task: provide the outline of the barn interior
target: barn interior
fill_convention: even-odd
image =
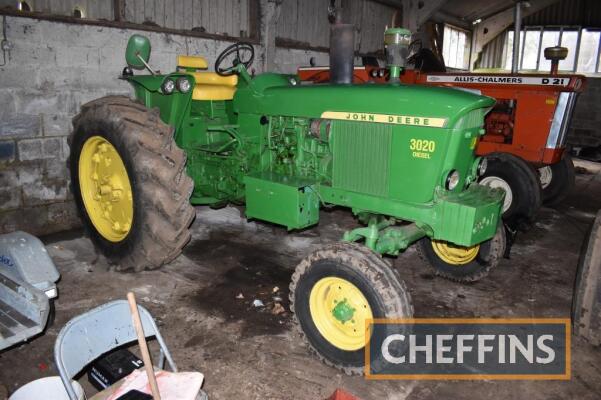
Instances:
[[[399,399],[598,398],[601,391],[601,124],[601,4],[593,0],[410,0],[0,0],[0,399],[100,399]],[[527,338],[517,346],[518,360],[492,362],[440,362],[442,343],[433,348],[435,362],[406,364],[383,350],[377,326],[407,334],[421,324],[433,330],[478,327],[476,332]],[[543,362],[536,338],[548,329],[563,329],[553,361]],[[139,384],[137,397],[125,397]],[[530,335],[510,330],[519,325]]]

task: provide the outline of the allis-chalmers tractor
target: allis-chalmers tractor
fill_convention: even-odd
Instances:
[[[405,84],[462,88],[477,91],[484,95],[495,98],[497,102],[485,119],[485,132],[478,142],[476,149],[476,155],[488,157],[488,169],[480,178],[479,182],[486,185],[503,188],[506,193],[503,209],[503,216],[508,225],[515,228],[527,226],[534,218],[542,203],[553,205],[564,199],[574,184],[574,167],[566,148],[566,136],[578,94],[584,90],[587,79],[581,75],[557,75],[558,61],[567,57],[567,49],[559,47],[545,48],[545,55],[552,63],[551,75],[535,74],[496,74],[440,72],[445,70],[444,65],[425,66],[424,60],[436,59],[432,52],[415,51],[409,59],[414,61],[415,69],[399,69],[399,60],[393,54],[396,38],[408,36],[409,32],[401,28],[389,28],[385,33],[385,45],[388,55],[386,68],[373,65],[353,68],[353,83],[387,83],[396,79]],[[330,72],[328,67],[302,67],[297,71],[301,80],[321,83],[329,81]],[[430,57],[420,57],[423,53]]]
[[[229,203],[246,203],[246,217],[282,225],[291,231],[317,225],[321,206],[340,206],[350,208],[362,225],[345,233],[342,242],[325,246],[304,258],[296,268],[290,286],[291,309],[307,343],[324,361],[349,373],[361,373],[364,362],[365,321],[372,318],[412,317],[413,308],[406,286],[382,255],[396,255],[416,241],[421,254],[439,275],[458,281],[476,281],[498,264],[505,248],[505,232],[499,221],[504,192],[477,184],[478,176],[484,172],[483,160],[473,154],[487,113],[494,105],[494,99],[455,89],[392,85],[301,85],[296,75],[265,73],[253,77],[247,72],[255,54],[252,45],[233,43],[216,58],[215,72],[208,72],[206,59],[196,56],[178,56],[176,73],[160,74],[149,67],[150,42],[136,34],[128,42],[123,78],[133,86],[136,100],[113,95],[87,103],[72,123],[70,168],[75,198],[88,231],[97,247],[122,269],[156,268],[175,258],[190,239],[189,227],[195,215],[193,205],[223,206]],[[150,75],[133,75],[133,69],[149,69]]]

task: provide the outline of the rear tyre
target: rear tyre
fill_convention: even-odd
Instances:
[[[589,234],[585,239],[581,251],[576,278],[572,306],[572,319],[574,334],[585,337],[593,345],[601,345],[601,210],[597,215]]]
[[[73,194],[84,225],[92,240],[100,251],[121,270],[138,270],[157,268],[178,256],[191,237],[188,229],[195,215],[189,200],[194,184],[185,171],[186,155],[173,141],[173,129],[161,121],[157,110],[150,110],[124,96],[109,96],[85,104],[73,121],[74,129],[69,138],[71,152],[69,162]]]
[[[498,228],[495,236],[491,239],[478,245],[467,247],[457,246],[448,242],[433,240],[427,237],[420,240],[417,245],[418,253],[422,259],[430,265],[436,275],[455,281],[462,282],[472,282],[477,281],[488,275],[491,269],[497,266],[505,253],[506,243],[505,229],[501,224]]]
[[[563,157],[558,163],[548,166],[543,167],[538,169],[542,190],[542,200],[545,205],[555,205],[564,200],[573,188],[575,184],[575,171],[573,162],[571,156],[565,152]]]
[[[541,206],[541,192],[540,181],[535,171],[527,162],[513,155],[504,153],[497,153],[487,156],[488,166],[485,172],[480,179],[478,183],[492,187],[501,187],[506,193],[505,200],[503,206],[503,218],[505,222],[513,226],[518,226],[525,222],[527,224],[533,221]]]
[[[294,272],[290,286],[290,302],[295,321],[303,339],[311,350],[326,364],[341,370],[347,374],[362,374],[364,365],[365,331],[365,320],[373,318],[410,318],[413,314],[413,308],[410,296],[403,281],[399,279],[396,273],[382,258],[365,247],[354,243],[337,243],[319,249],[301,261]]]

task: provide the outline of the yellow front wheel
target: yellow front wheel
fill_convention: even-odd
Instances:
[[[319,280],[312,288],[309,301],[311,317],[319,331],[325,339],[339,349],[351,351],[363,348],[365,344],[365,323],[374,317],[368,301],[361,291],[352,283],[345,279],[333,276],[329,276]]]
[[[458,246],[448,242],[437,240],[431,240],[431,246],[435,253],[441,260],[450,265],[462,266],[468,264],[476,258],[480,250],[480,245],[476,245],[469,247]]]
[[[435,274],[454,281],[469,282],[476,281],[486,276],[490,271],[494,267],[499,263],[505,252],[506,243],[505,228],[501,225],[492,239],[476,245],[468,247],[459,246],[449,242],[437,240],[433,240],[427,237],[420,240],[417,245],[418,252],[421,258],[429,264],[433,269]]]
[[[327,364],[340,369],[348,374],[363,374],[365,344],[369,339],[366,334],[366,324],[373,318],[411,318],[413,311],[411,298],[404,284],[390,266],[380,257],[361,245],[343,242],[328,246],[316,251],[301,261],[294,273],[290,287],[291,306],[298,326],[309,347]]]

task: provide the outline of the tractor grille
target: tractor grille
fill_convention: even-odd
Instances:
[[[389,187],[389,164],[392,133],[392,126],[387,124],[380,124],[359,122],[333,121],[333,183],[333,187],[346,190],[380,196],[387,196]]]

